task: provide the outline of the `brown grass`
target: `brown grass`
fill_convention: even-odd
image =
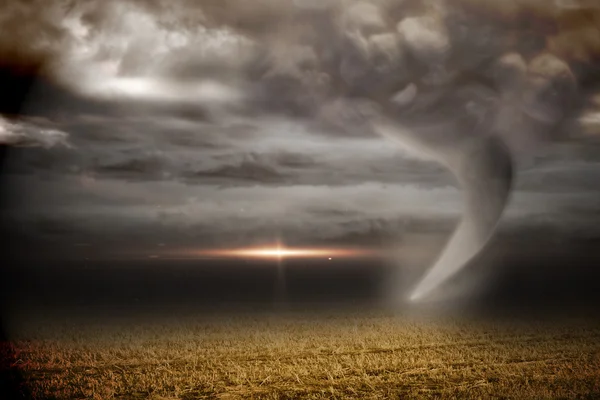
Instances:
[[[310,399],[455,398],[522,398],[537,399],[560,398],[600,398],[600,328],[588,322],[575,321],[561,324],[530,323],[524,324],[442,319],[404,318],[383,314],[326,316],[298,314],[281,317],[239,317],[228,319],[175,318],[171,321],[148,323],[125,321],[110,323],[39,322],[19,330],[13,367],[22,371],[34,398],[71,399],[89,398],[94,399],[236,399],[240,398],[277,399],[305,398]]]

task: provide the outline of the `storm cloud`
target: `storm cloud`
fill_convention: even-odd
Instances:
[[[318,240],[366,237],[376,230],[405,235],[411,226],[359,221],[437,221],[442,232],[465,211],[477,243],[458,264],[463,264],[487,242],[514,185],[506,223],[537,221],[543,213],[553,224],[570,213],[562,194],[573,193],[572,201],[587,201],[597,195],[595,185],[600,106],[599,96],[600,12],[592,2],[527,0],[500,2],[480,0],[440,1],[383,0],[371,2],[343,0],[322,1],[230,0],[173,3],[165,1],[33,1],[3,3],[0,9],[1,24],[10,34],[0,38],[0,82],[4,91],[0,108],[0,143],[12,146],[5,169],[11,185],[6,193],[7,215],[35,237],[37,229],[61,233],[66,243],[78,234],[127,236],[136,231],[150,232],[161,243],[167,237],[201,236],[207,242],[243,241],[259,230],[264,237],[282,235]],[[464,187],[468,208],[464,211],[458,187]],[[47,229],[63,222],[69,229]],[[575,216],[573,224],[589,223]],[[494,209],[480,210],[482,203]]]

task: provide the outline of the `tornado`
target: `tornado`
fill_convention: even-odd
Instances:
[[[378,126],[378,132],[385,137],[395,139],[408,148],[423,154],[447,167],[456,178],[462,190],[463,202],[462,218],[438,259],[412,291],[410,301],[422,301],[441,285],[462,269],[483,250],[489,240],[493,235],[510,197],[513,179],[513,162],[509,149],[502,139],[496,136],[484,134],[480,136],[460,137],[450,141],[447,135],[423,135],[386,124]]]
[[[495,231],[499,220],[508,202],[512,186],[513,176],[513,169],[511,156],[507,147],[498,137],[488,136],[471,141],[457,152],[456,159],[449,161],[447,165],[458,181],[462,188],[464,200],[463,217],[439,258],[414,289],[410,297],[411,302],[421,300],[468,264],[485,246]]]

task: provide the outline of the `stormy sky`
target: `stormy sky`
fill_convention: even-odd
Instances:
[[[453,174],[426,154],[410,150],[373,129],[372,119],[384,115],[414,131],[444,136],[447,143],[463,138],[461,131],[493,131],[503,138],[515,162],[515,189],[499,226],[500,234],[564,243],[600,237],[600,142],[596,140],[600,131],[600,12],[592,1],[526,0],[499,2],[481,0],[413,1],[212,0],[171,2],[158,0],[93,1],[4,1],[0,7],[0,88],[0,141],[4,150],[2,169],[2,223],[8,242],[36,243],[44,257],[88,258],[136,254],[143,258],[168,248],[246,246],[280,239],[287,243],[373,247],[401,238],[437,239],[425,253],[438,253],[458,221],[463,208],[460,188]],[[536,89],[533,99],[515,105],[515,92],[530,96],[519,74],[526,70]]]

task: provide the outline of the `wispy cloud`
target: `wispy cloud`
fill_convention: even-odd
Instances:
[[[15,146],[30,147],[39,147],[50,148],[56,146],[69,146],[68,141],[68,134],[60,130],[49,127],[41,126],[35,123],[20,121],[11,121],[0,116],[0,144]]]

